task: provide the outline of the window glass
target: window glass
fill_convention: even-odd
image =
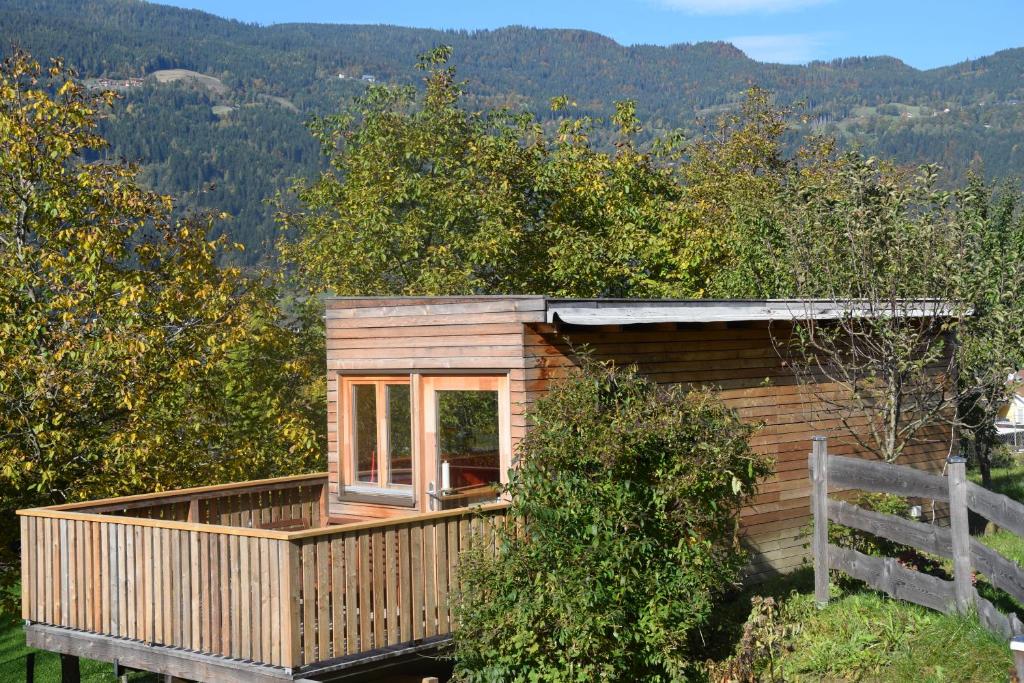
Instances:
[[[498,391],[438,390],[437,395],[438,423],[437,427],[438,459],[440,463],[448,463],[450,490],[467,489],[500,482]]]
[[[377,426],[376,386],[371,384],[354,384],[352,388],[353,426],[353,453],[355,481],[365,483],[379,483],[379,475]]]
[[[387,384],[386,388],[387,404],[388,466],[389,483],[395,485],[412,485],[412,478],[411,418],[410,409],[410,386],[406,384]]]

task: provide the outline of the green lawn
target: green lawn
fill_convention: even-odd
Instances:
[[[22,622],[8,614],[0,612],[0,680],[4,683],[17,683],[25,680],[26,655],[32,650],[26,648]],[[60,670],[59,655],[49,652],[36,650],[36,682],[41,683],[60,683]],[[81,660],[82,683],[112,683],[116,681],[111,664],[86,660]],[[140,674],[133,674],[130,678],[131,682],[155,681],[156,677]]]
[[[707,633],[713,645],[709,655],[718,662],[729,654],[738,640],[754,594],[773,598],[781,605],[775,624],[780,646],[774,662],[775,680],[794,681],[873,681],[1002,683],[1008,680],[1014,662],[1005,641],[982,628],[975,618],[949,616],[854,586],[843,588],[833,584],[830,605],[818,610],[813,599],[813,574],[809,568],[749,589],[719,610],[719,619]],[[759,668],[765,683],[773,680],[767,673],[767,659],[763,659]]]
[[[1013,662],[1005,641],[983,629],[975,618],[945,615],[871,591],[848,579],[832,585],[833,597],[827,608],[818,610],[813,601],[813,573],[808,568],[785,577],[749,589],[719,610],[718,622],[709,629],[710,655],[717,662],[730,655],[738,642],[754,594],[775,598],[780,608],[773,627],[780,646],[773,665],[778,681],[941,681],[1002,682],[1010,680]],[[1024,502],[1024,466],[993,469],[993,490]],[[1024,540],[1009,531],[998,530],[979,539],[1013,561],[1024,566]],[[1014,610],[1024,617],[1024,607],[979,577],[978,592],[1005,611]],[[763,680],[770,681],[765,661],[760,662]]]

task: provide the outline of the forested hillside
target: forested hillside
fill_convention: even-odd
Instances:
[[[104,134],[112,143],[109,154],[141,163],[145,181],[180,198],[180,204],[225,210],[235,217],[224,224],[233,238],[247,245],[246,260],[254,262],[269,254],[275,230],[271,207],[264,203],[293,176],[313,176],[324,166],[318,145],[303,127],[310,115],[328,113],[367,88],[368,76],[379,82],[414,84],[416,55],[442,43],[452,45],[459,74],[469,80],[470,106],[529,108],[545,119],[549,97],[568,94],[583,114],[607,115],[614,99],[635,98],[640,118],[655,128],[696,130],[697,123],[737,104],[744,89],[755,84],[774,92],[781,103],[805,102],[806,125],[837,136],[843,143],[904,162],[935,162],[943,165],[947,182],[960,181],[970,165],[982,165],[989,178],[1024,176],[1024,48],[952,66],[921,72],[889,57],[857,58],[799,66],[756,63],[727,43],[627,47],[592,32],[511,27],[490,32],[440,31],[383,26],[299,25],[258,26],[136,0],[0,0],[0,34],[5,46],[20,45],[39,58],[62,55],[93,87],[114,87],[125,95],[105,122]]]

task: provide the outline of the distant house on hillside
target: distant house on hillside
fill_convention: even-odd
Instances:
[[[996,429],[1001,441],[1016,451],[1024,451],[1024,371],[1019,371],[1008,377],[1008,383],[1013,386],[1014,392],[1011,399],[1000,411],[996,421]]]
[[[364,74],[361,76],[361,80],[368,83],[375,83],[377,78],[373,75],[368,74]]]

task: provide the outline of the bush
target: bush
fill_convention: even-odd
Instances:
[[[460,561],[463,590],[456,598],[456,681],[670,681],[684,678],[691,663],[687,636],[707,619],[717,594],[735,584],[745,560],[737,541],[739,507],[770,468],[766,459],[751,452],[747,440],[753,428],[743,424],[710,394],[656,386],[630,370],[585,360],[583,369],[554,387],[536,406],[531,416],[534,426],[520,446],[521,467],[511,475],[509,524],[496,530],[502,543],[496,556],[481,551],[465,553]]]

